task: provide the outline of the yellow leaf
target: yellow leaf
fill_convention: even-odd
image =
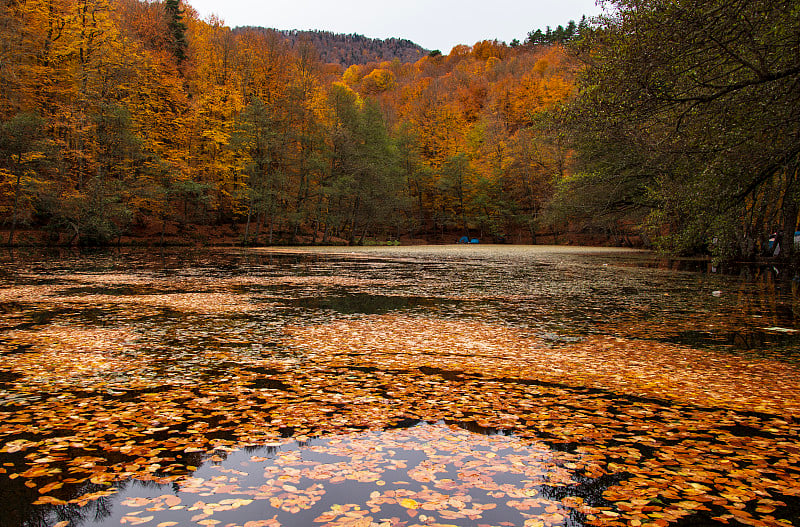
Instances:
[[[59,482],[53,482],[51,483],[46,485],[39,489],[39,493],[44,494],[48,493],[49,491],[63,487],[63,483]]]
[[[418,509],[420,504],[416,501],[412,499],[408,498],[404,498],[399,501],[400,505],[408,509]]]
[[[40,506],[45,504],[50,505],[66,505],[67,502],[56,498],[51,496],[42,496],[33,503]]]
[[[165,499],[165,504],[169,507],[173,507],[178,505],[181,503],[181,499],[179,497],[171,495],[168,495]]]

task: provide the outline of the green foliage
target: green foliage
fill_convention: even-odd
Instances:
[[[183,20],[184,10],[180,8],[180,0],[164,0],[164,8],[167,15],[171,51],[179,64],[186,60],[188,44],[186,35],[187,27]]]
[[[346,87],[334,85],[331,90],[329,100],[335,122],[333,133],[332,170],[327,189],[327,195],[335,210],[330,219],[353,243],[358,239],[362,244],[368,231],[376,225],[389,224],[400,215],[403,208],[403,186],[402,172],[396,144],[390,137],[380,109],[373,100],[362,101],[357,95]]]
[[[797,89],[800,73],[797,51],[800,47],[800,18],[792,16],[793,4],[769,0],[702,1],[626,0],[615,2],[617,9],[604,19],[602,29],[593,33],[586,47],[591,65],[586,74],[579,97],[565,126],[573,131],[583,177],[566,183],[588,215],[613,214],[618,218],[635,217],[655,210],[649,221],[661,239],[659,244],[676,252],[714,251],[720,257],[755,255],[770,231],[780,228],[794,233],[798,214],[797,190],[800,161],[800,93]],[[561,192],[562,203],[570,200],[566,192]]]
[[[23,112],[0,124],[0,173],[3,177],[2,186],[6,194],[4,201],[9,204],[5,207],[9,214],[11,226],[7,243],[10,245],[14,243],[15,232],[18,225],[24,223],[33,211],[33,198],[40,184],[36,171],[43,170],[49,162],[48,154],[49,146],[45,140],[43,119],[36,114]]]
[[[529,33],[525,42],[527,46],[548,45],[556,43],[563,43],[579,39],[589,29],[589,25],[585,15],[577,25],[574,20],[570,20],[566,27],[558,25],[554,30],[548,25],[544,31],[537,29]]]

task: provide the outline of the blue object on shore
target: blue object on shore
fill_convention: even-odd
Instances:
[[[777,233],[773,233],[768,240],[768,250],[772,252],[775,248],[775,243],[777,239]],[[796,231],[794,234],[794,238],[793,240],[796,247],[800,248],[800,231]]]
[[[458,243],[461,244],[471,243],[468,237],[467,236],[463,236],[459,239]]]
[[[470,240],[469,243],[474,244],[478,244],[480,239],[474,238]]]

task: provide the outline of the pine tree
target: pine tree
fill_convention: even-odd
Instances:
[[[183,16],[184,10],[180,8],[180,0],[165,0],[165,9],[168,19],[168,26],[173,48],[172,51],[179,64],[183,62],[186,58],[187,43],[186,34],[187,27],[183,20]]]

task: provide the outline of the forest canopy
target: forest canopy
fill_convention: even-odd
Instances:
[[[562,125],[571,132],[577,157],[572,176],[561,181],[555,203],[566,217],[605,218],[612,222],[624,216],[634,223],[647,225],[658,244],[673,252],[694,253],[709,250],[720,258],[749,257],[765,252],[770,233],[777,231],[785,255],[791,256],[800,200],[800,7],[799,3],[768,0],[701,0],[614,1],[614,11],[598,20],[599,26],[582,44],[588,67],[581,81],[580,91]]]
[[[362,242],[368,237],[398,238],[402,234],[470,233],[498,239],[517,228],[533,235],[552,182],[563,173],[568,153],[543,124],[542,114],[573,95],[578,65],[560,45],[511,47],[493,40],[457,47],[448,55],[427,54],[415,62],[392,61],[355,63],[347,67],[323,62],[309,37],[259,28],[230,28],[217,19],[200,20],[190,6],[171,0],[144,3],[137,0],[34,0],[2,4],[3,49],[0,64],[0,198],[10,245],[22,226],[47,232],[52,243],[104,244],[138,229],[160,225],[162,233],[195,225],[236,225],[244,243],[296,243],[301,240]]]
[[[763,253],[773,230],[789,240],[798,223],[798,138],[799,12],[795,3],[765,1],[610,1],[599,19],[532,31],[524,42],[485,41],[453,48],[447,55],[431,51],[416,60],[358,61],[354,51],[350,64],[322,60],[324,40],[260,28],[230,28],[215,18],[201,20],[190,6],[174,0],[33,0],[4,3],[0,12],[0,202],[8,244],[31,242],[31,232],[45,233],[49,243],[106,244],[138,231],[163,236],[198,226],[234,226],[242,243],[355,243],[408,236],[447,240],[466,235],[497,241],[557,241],[559,232],[584,233],[588,240],[653,244],[675,252],[711,252],[729,258]]]

